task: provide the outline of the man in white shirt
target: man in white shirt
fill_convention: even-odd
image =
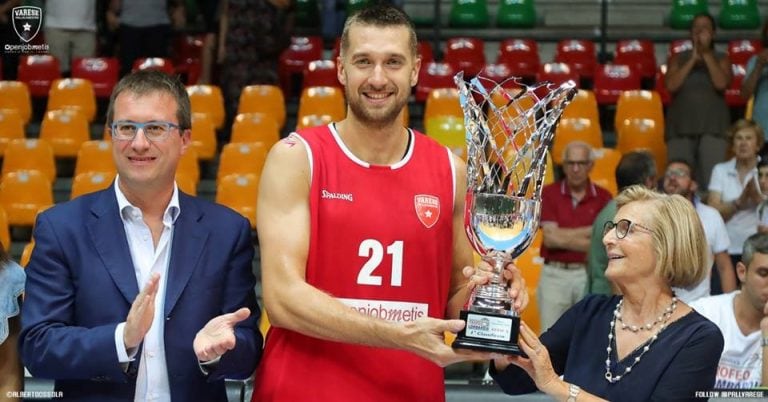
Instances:
[[[710,251],[709,262],[714,263],[719,275],[723,292],[729,292],[736,289],[736,279],[733,273],[733,266],[728,253],[730,242],[723,219],[715,209],[701,202],[695,195],[697,184],[693,178],[693,173],[689,164],[682,160],[676,160],[668,163],[663,182],[663,191],[667,194],[678,194],[688,199],[693,203],[702,223]],[[684,289],[678,288],[674,289],[679,299],[685,302],[690,302],[699,298],[710,295],[710,273],[702,282],[690,289]]]
[[[742,290],[725,294],[703,298],[690,303],[695,310],[713,322],[721,329],[725,342],[717,372],[715,388],[752,388],[768,386],[768,359],[763,359],[768,349],[768,234],[756,234],[749,237],[744,244],[742,261],[738,263],[736,268]]]
[[[113,157],[119,174],[111,187],[50,208],[39,216],[33,234],[36,244],[27,268],[26,298],[22,314],[22,331],[19,342],[23,361],[33,376],[55,379],[55,388],[68,401],[227,401],[224,378],[248,378],[253,372],[261,354],[262,338],[257,328],[259,313],[254,291],[255,279],[252,272],[253,249],[249,221],[232,210],[179,192],[174,177],[179,158],[190,145],[191,109],[186,90],[178,79],[156,71],[141,71],[124,77],[112,93],[107,119],[113,142]]]

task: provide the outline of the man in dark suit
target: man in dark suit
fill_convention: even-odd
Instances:
[[[177,79],[159,72],[144,71],[125,76],[113,91],[107,117],[118,175],[110,188],[58,205],[40,214],[33,234],[36,244],[27,268],[26,297],[22,313],[22,332],[19,343],[24,363],[34,376],[56,380],[55,390],[61,391],[64,400],[91,401],[226,401],[224,378],[245,378],[253,372],[261,355],[262,339],[257,327],[259,310],[255,297],[251,265],[253,249],[248,221],[229,209],[180,193],[173,178],[180,157],[190,145],[191,112],[186,90]]]

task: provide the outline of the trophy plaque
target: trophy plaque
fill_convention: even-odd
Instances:
[[[558,86],[546,82],[528,86],[513,78],[500,83],[478,76],[466,82],[461,71],[454,79],[459,89],[459,97],[464,116],[467,150],[467,188],[465,212],[465,230],[473,248],[493,269],[490,281],[473,289],[466,309],[461,311],[460,318],[467,323],[453,343],[452,347],[519,355],[523,354],[517,342],[520,322],[519,314],[513,308],[508,292],[509,285],[503,275],[504,267],[523,252],[531,243],[538,229],[541,204],[541,191],[546,168],[548,148],[551,144],[559,117],[576,92],[575,84],[570,81]]]

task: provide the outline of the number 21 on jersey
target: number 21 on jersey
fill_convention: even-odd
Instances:
[[[384,256],[385,248],[383,244],[377,240],[373,239],[365,239],[360,244],[358,251],[358,257],[369,258],[359,271],[357,279],[358,284],[365,285],[382,286],[382,276],[379,268],[386,269],[386,262],[384,262]],[[386,253],[391,261],[391,268],[390,285],[396,287],[402,286],[403,240],[397,240],[386,247]]]

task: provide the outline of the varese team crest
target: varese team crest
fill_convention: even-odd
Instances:
[[[414,200],[415,210],[418,218],[426,228],[432,228],[438,220],[440,213],[440,202],[438,197],[431,195],[425,195],[415,195]]]
[[[15,31],[18,36],[22,41],[27,43],[34,39],[38,33],[42,24],[42,10],[40,7],[28,6],[21,6],[12,8],[12,24]]]

